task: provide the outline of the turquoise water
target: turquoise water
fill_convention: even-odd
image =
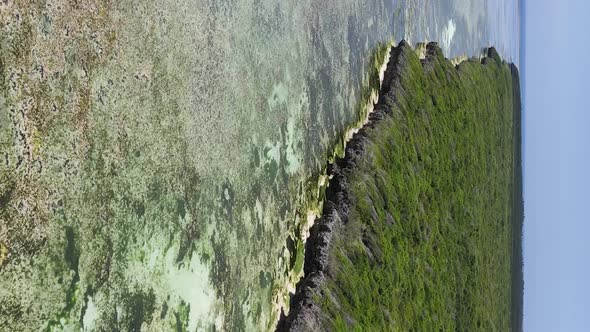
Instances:
[[[213,327],[226,330],[272,329],[302,266],[302,235],[309,210],[318,209],[316,188],[327,162],[345,130],[358,121],[362,89],[368,85],[369,59],[378,44],[406,38],[412,42],[438,40],[448,56],[477,55],[483,47],[494,44],[509,59],[518,59],[517,41],[508,26],[518,23],[503,13],[517,13],[513,3],[474,1],[313,1],[283,2],[267,0],[199,1],[85,1],[5,1],[0,6],[0,325],[10,330],[48,329],[197,330]]]

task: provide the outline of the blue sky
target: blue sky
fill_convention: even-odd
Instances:
[[[525,118],[524,123],[524,181],[525,211],[524,248],[525,308],[524,331],[590,331],[590,108],[590,1],[586,0],[526,0],[524,39],[525,52],[521,52],[521,72],[523,69]]]

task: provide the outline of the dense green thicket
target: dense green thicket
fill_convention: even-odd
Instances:
[[[508,331],[511,325],[511,263],[513,251],[513,200],[520,199],[513,192],[518,154],[514,152],[520,136],[515,130],[516,97],[511,69],[492,48],[487,59],[466,61],[456,67],[446,60],[436,45],[429,45],[426,60],[422,60],[406,45],[398,47],[396,75],[386,84],[380,106],[387,115],[366,130],[362,157],[356,157],[355,167],[344,170],[349,184],[348,193],[351,203],[348,223],[337,228],[330,249],[330,269],[322,296],[315,300],[322,305],[322,321],[329,330],[463,331]]]

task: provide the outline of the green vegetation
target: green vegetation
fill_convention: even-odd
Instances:
[[[461,331],[507,331],[511,326],[513,231],[515,221],[521,227],[522,218],[513,218],[513,201],[523,202],[513,191],[520,165],[516,144],[520,144],[520,126],[514,123],[520,117],[513,114],[520,111],[513,100],[517,97],[510,66],[503,62],[492,48],[484,61],[470,60],[454,67],[442,54],[439,48],[431,44],[428,48],[426,60],[422,60],[406,45],[398,47],[399,54],[390,63],[396,73],[385,80],[385,87],[380,106],[387,115],[364,130],[364,149],[361,157],[355,157],[354,166],[343,170],[348,182],[348,196],[351,202],[348,222],[338,227],[331,245],[328,280],[316,301],[322,306],[321,322],[330,330]]]

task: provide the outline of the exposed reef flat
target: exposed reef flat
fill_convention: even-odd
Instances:
[[[393,12],[399,9],[389,1],[373,0],[360,4],[357,0],[281,2],[275,0],[222,2],[216,1],[94,1],[8,1],[0,1],[0,327],[10,330],[198,330],[262,330],[274,328],[279,315],[277,308],[289,296],[285,286],[297,279],[303,264],[301,229],[318,200],[318,178],[348,128],[361,118],[359,108],[374,70],[370,57],[376,45],[391,38]]]
[[[329,166],[330,177],[322,217],[313,227],[306,247],[304,276],[292,298],[291,313],[279,323],[278,331],[359,330],[508,330],[522,319],[515,301],[522,298],[522,290],[514,280],[519,280],[519,233],[514,231],[522,228],[522,194],[519,180],[520,108],[518,89],[518,71],[501,60],[494,48],[488,49],[485,57],[466,60],[457,65],[444,58],[438,45],[431,43],[426,46],[423,59],[404,41],[392,49],[379,100],[368,122],[347,145],[345,156]]]

